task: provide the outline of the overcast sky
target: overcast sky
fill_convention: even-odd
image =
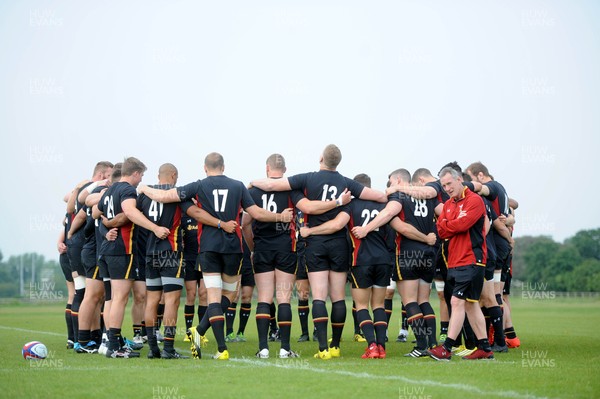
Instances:
[[[425,166],[435,174],[444,163],[456,160],[464,167],[480,159],[520,204],[515,235],[550,235],[560,242],[579,230],[600,226],[596,164],[600,143],[600,4],[596,1],[439,1],[226,1],[145,1],[141,2],[3,1],[0,5],[0,153],[6,173],[0,200],[0,249],[5,257],[32,250],[57,259],[55,246],[65,206],[61,198],[79,181],[90,176],[97,160],[121,161],[124,156],[136,156],[149,166],[143,182],[153,184],[160,164],[171,161],[179,168],[181,184],[204,177],[202,166],[205,155],[213,150],[224,154],[227,176],[246,182],[264,175],[265,158],[275,151],[285,156],[290,174],[317,170],[321,149],[330,142],[339,145],[344,156],[339,171],[350,177],[362,172],[371,175],[374,188],[384,188],[388,172],[403,166],[411,171]]]

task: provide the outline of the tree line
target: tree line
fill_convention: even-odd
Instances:
[[[582,230],[562,243],[554,241],[550,236],[525,236],[516,238],[513,259],[513,280],[541,286],[548,290],[563,292],[600,292],[600,229]],[[47,300],[66,298],[67,292],[64,277],[57,259],[47,259],[38,253],[28,253],[10,257],[5,260],[0,250],[0,298],[25,298]]]

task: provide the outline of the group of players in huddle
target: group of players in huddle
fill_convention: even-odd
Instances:
[[[160,166],[157,185],[140,184],[147,166],[132,156],[117,164],[98,162],[91,179],[80,182],[65,198],[67,205],[64,231],[58,241],[61,265],[70,291],[67,309],[68,347],[79,353],[100,353],[110,358],[135,358],[146,341],[149,347],[148,358],[186,359],[174,348],[181,291],[186,287],[185,321],[192,357],[200,359],[208,330],[212,328],[218,351],[211,357],[221,360],[229,359],[228,342],[245,341],[244,328],[251,311],[252,287],[255,283],[258,297],[255,314],[258,334],[258,358],[269,358],[269,340],[280,340],[279,359],[299,356],[290,348],[292,319],[291,297],[296,289],[302,334],[298,341],[308,341],[309,289],[312,296],[313,339],[319,342],[315,358],[326,360],[341,356],[340,343],[346,318],[346,283],[351,282],[356,341],[367,342],[363,358],[385,358],[392,299],[396,288],[402,300],[403,325],[397,340],[405,342],[409,325],[415,336],[415,347],[406,356],[449,360],[453,353],[466,359],[492,359],[494,354],[521,345],[511,322],[509,302],[515,202],[480,162],[473,163],[464,171],[454,162],[443,167],[436,178],[424,167],[411,174],[404,168],[390,172],[386,193],[372,189],[369,176],[361,173],[350,180],[336,171],[342,157],[338,146],[328,145],[321,154],[318,171],[285,177],[285,158],[277,153],[266,158],[266,178],[251,181],[250,188],[224,175],[224,158],[218,153],[207,154],[204,164],[206,178],[177,187],[178,169],[169,162]],[[128,298],[133,290],[133,340],[124,339],[121,330]],[[237,334],[225,329],[225,319],[234,317],[237,299],[241,297],[241,326]],[[436,316],[429,300],[433,281],[440,299],[440,334],[438,338]],[[192,326],[198,297],[198,325]],[[325,303],[330,296],[330,315]]]

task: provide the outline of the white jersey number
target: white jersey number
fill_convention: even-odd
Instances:
[[[270,194],[270,197],[268,194],[264,194],[261,196],[262,202],[262,208],[268,211],[273,213],[277,213],[277,205],[274,200],[274,194]]]
[[[225,210],[226,203],[228,194],[228,189],[215,189],[213,191],[214,203],[214,207],[215,211],[220,212],[224,212]],[[222,197],[221,201],[220,197]]]

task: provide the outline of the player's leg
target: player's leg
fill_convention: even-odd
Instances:
[[[396,289],[396,282],[390,279],[390,282],[386,289],[386,293],[384,303],[385,313],[386,311],[387,324],[389,325],[393,310],[393,299]],[[396,342],[405,342],[406,340],[406,336],[404,336],[403,341],[399,335]],[[386,333],[386,339],[387,337],[387,331]]]
[[[142,321],[144,318],[144,311],[146,300],[146,285],[145,281],[136,280],[133,284],[133,302],[131,310],[131,314],[133,327],[133,341],[137,344],[143,344],[143,340],[141,335]]]
[[[437,345],[437,333],[436,328],[437,326],[435,313],[429,301],[431,290],[431,280],[430,282],[420,279],[418,287],[418,296],[417,300],[423,316],[425,331],[427,342],[427,348],[431,348]]]
[[[246,339],[244,335],[245,329],[251,313],[252,307],[251,303],[255,284],[254,274],[249,266],[248,270],[244,270],[241,279],[241,295],[240,316],[238,330],[236,336],[236,342],[246,342]]]
[[[158,328],[158,324],[157,315],[159,302],[161,301],[163,290],[162,281],[158,269],[153,267],[152,257],[147,257],[146,266],[146,285],[147,289],[146,298],[146,303],[144,317],[146,323],[147,333],[147,340],[149,348],[148,357],[151,358],[160,358],[160,349],[158,345],[156,332]]]
[[[505,333],[507,346],[510,348],[516,348],[520,346],[520,340],[517,335],[513,325],[512,318],[512,310],[510,300],[510,291],[512,280],[512,274],[509,270],[505,278],[505,283],[503,291],[503,310],[504,308]]]
[[[379,358],[379,349],[377,345],[374,324],[368,309],[371,295],[371,287],[367,288],[355,288],[356,286],[353,282],[352,297],[356,307],[357,318],[361,329],[367,343],[367,347],[364,353],[361,357],[364,358]]]
[[[368,309],[371,296],[372,279],[370,275],[371,268],[368,266],[353,266],[349,274],[353,304],[356,309],[356,316],[359,324],[359,328],[363,331],[367,346],[362,358],[379,358],[379,349],[377,345],[374,324]]]
[[[184,259],[185,269],[185,277],[184,275],[185,283],[186,297],[184,309],[184,316],[186,331],[193,326],[193,321],[195,314],[195,303],[198,291],[198,279],[195,261],[195,259]],[[186,334],[184,341],[188,340],[187,336]]]
[[[416,337],[416,347],[410,352],[405,356],[420,357],[418,354],[425,353],[427,346],[427,337],[425,324],[422,311],[421,310],[418,303],[418,294],[419,282],[418,278],[413,280],[402,280],[397,282],[398,290],[407,313],[407,319],[408,323]]]
[[[329,278],[330,296],[332,304],[331,316],[332,334],[332,338],[329,349],[333,357],[339,356],[339,348],[347,311],[345,299],[345,288],[347,280],[347,271],[339,272],[333,270],[329,272]]]
[[[259,343],[259,350],[256,357],[263,358],[269,358],[268,336],[270,317],[270,307],[273,300],[273,294],[275,287],[275,272],[266,267],[263,271],[263,265],[257,262],[260,256],[260,252],[255,260],[255,273],[254,277],[258,294],[258,300],[255,317],[256,321]]]
[[[164,346],[161,358],[175,359],[188,358],[186,356],[181,355],[175,351],[174,344],[176,335],[178,311],[180,303],[181,293],[184,285],[183,272],[183,254],[169,251],[166,256],[169,260],[163,264],[160,272],[165,304],[164,323]]]
[[[296,255],[292,252],[284,254],[281,254],[277,259],[278,266],[275,270],[275,282],[276,298],[278,305],[277,313],[281,344],[279,355],[282,358],[297,357],[298,355],[290,349],[290,339],[292,323],[292,312],[290,302],[296,277],[295,275]]]
[[[72,305],[75,292],[74,284],[67,253],[60,253],[59,260],[60,266],[66,281],[67,291],[68,289],[67,301],[65,309],[65,320],[67,328],[67,343],[66,345],[67,349],[72,349],[74,345],[74,335],[72,319]]]
[[[233,299],[230,299],[230,303],[225,313],[225,336],[226,342],[235,342],[235,335],[233,331],[234,323],[237,311],[237,306],[241,293],[241,289],[238,289],[233,296]]]
[[[112,301],[108,326],[109,328],[109,350],[107,353],[107,357],[112,352],[119,351],[120,347],[121,332],[125,309],[128,301],[129,294],[132,288],[133,282],[132,280],[124,279],[111,279]]]
[[[73,329],[74,342],[78,342],[78,336],[79,324],[78,319],[80,306],[85,294],[85,285],[86,279],[82,259],[82,247],[72,247],[67,247],[67,252],[75,290],[71,310],[71,317]]]
[[[92,340],[92,330],[99,330],[99,311],[104,295],[104,285],[102,281],[91,278],[88,278],[86,284],[86,291],[79,312],[79,337],[77,353],[96,353],[99,342]]]
[[[312,303],[312,313],[313,323],[316,329],[317,341],[318,339],[319,353],[327,351],[327,355],[324,354],[320,357],[330,358],[330,354],[328,353],[327,338],[327,330],[329,318],[325,302],[328,294],[329,278],[329,271],[325,270],[319,271],[308,271],[308,277],[313,298]]]
[[[447,304],[445,300],[444,294],[444,290],[445,282],[442,280],[434,280],[436,291],[437,296],[439,301],[440,315],[439,313],[440,325],[440,334],[439,338],[440,342],[444,342],[447,335],[449,320],[449,313]]]
[[[301,335],[298,340],[298,342],[304,342],[310,340],[309,334],[308,323],[308,319],[310,311],[309,304],[309,299],[310,287],[307,274],[304,279],[296,280],[296,291],[298,299],[298,313],[301,330]]]

